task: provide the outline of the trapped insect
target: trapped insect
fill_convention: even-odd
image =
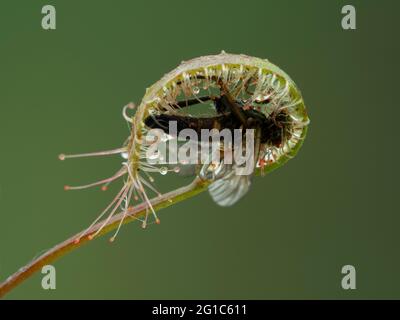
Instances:
[[[252,175],[256,169],[263,172],[265,168],[288,159],[297,151],[305,137],[309,121],[301,94],[290,77],[276,66],[266,60],[242,55],[228,54],[222,51],[220,54],[200,57],[184,62],[147,89],[142,101],[137,108],[131,103],[123,108],[123,117],[129,124],[132,131],[121,148],[106,151],[73,155],[60,154],[59,158],[63,160],[68,158],[120,154],[125,160],[119,170],[109,178],[86,185],[73,187],[66,185],[65,190],[81,189],[100,185],[104,191],[110,183],[125,176],[123,186],[112,201],[87,230],[82,233],[81,237],[106,214],[102,227],[89,237],[94,238],[110,220],[121,206],[125,214],[111,240],[114,240],[133,201],[141,201],[147,203],[147,211],[141,225],[144,229],[148,223],[148,218],[151,213],[156,223],[160,221],[149,200],[148,191],[160,195],[154,185],[153,173],[164,175],[171,171],[177,173],[188,164],[177,163],[175,166],[159,164],[149,160],[149,150],[155,142],[148,139],[149,134],[154,128],[162,131],[164,140],[178,139],[177,134],[186,129],[191,129],[198,133],[205,129],[217,129],[232,132],[238,129],[251,130],[254,134],[253,168],[249,174],[236,174],[241,164],[234,162],[227,162],[227,155],[236,152],[237,146],[227,145],[220,139],[218,153],[220,157],[218,161],[208,161],[194,167],[194,173],[202,179],[212,181],[209,187],[209,192],[214,201],[222,206],[229,206],[238,201],[249,189]],[[175,137],[170,130],[170,124],[173,120],[176,124],[177,130]],[[137,109],[133,117],[127,114],[129,109]],[[245,149],[250,147],[244,143],[239,146]]]

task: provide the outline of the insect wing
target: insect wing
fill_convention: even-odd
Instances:
[[[239,176],[233,170],[230,174],[212,183],[208,188],[208,190],[214,202],[223,207],[228,207],[234,204],[246,194],[250,187],[250,176]]]
[[[235,164],[225,164],[223,160],[216,165],[205,164],[199,174],[204,178],[215,180],[208,188],[211,197],[219,206],[230,206],[234,204],[246,194],[250,187],[252,174],[248,175],[238,175],[236,169],[239,167]]]
[[[251,181],[251,175],[237,175],[235,170],[231,170],[228,174],[212,183],[208,189],[210,194],[212,198],[218,205],[223,206],[230,206],[234,204],[245,195],[248,191],[250,187]]]

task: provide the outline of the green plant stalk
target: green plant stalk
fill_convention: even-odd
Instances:
[[[0,284],[0,298],[17,286],[36,272],[40,270],[43,266],[51,263],[73,250],[78,248],[90,240],[90,236],[94,234],[104,223],[104,219],[95,225],[83,235],[77,243],[76,239],[80,238],[81,232],[75,235],[55,246],[17,271]],[[201,180],[197,177],[191,184],[150,200],[155,211],[159,210],[186,199],[194,196],[205,190],[210,182]],[[146,214],[147,205],[143,203],[131,209],[125,217],[123,224],[136,220]],[[124,215],[123,212],[114,216],[101,231],[96,238],[109,232],[116,229]]]
[[[40,270],[44,266],[53,262],[57,259],[65,255],[71,251],[78,248],[90,240],[90,236],[96,233],[99,228],[103,225],[104,220],[96,224],[81,237],[81,232],[60,243],[49,250],[20,269],[0,284],[0,298],[27,279],[36,272]],[[175,190],[158,197],[151,199],[152,208],[157,211],[194,196],[206,190],[211,181],[207,181],[196,178],[192,183],[188,185]],[[302,135],[302,139],[290,153],[282,157],[276,162],[264,168],[262,173],[258,167],[254,175],[263,175],[269,173],[281,166],[297,154],[306,135],[307,129],[306,127]],[[123,224],[129,223],[145,215],[147,206],[144,202],[130,210],[124,219]],[[124,216],[124,213],[119,213],[112,218],[96,237],[101,236],[117,228]],[[80,236],[80,242],[76,241]]]

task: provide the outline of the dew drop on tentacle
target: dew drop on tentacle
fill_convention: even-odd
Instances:
[[[192,89],[193,93],[196,95],[200,93],[200,88],[197,86],[193,86]]]
[[[175,173],[179,173],[180,172],[180,168],[181,167],[177,166],[173,169]]]
[[[151,160],[156,160],[160,158],[160,152],[157,150],[156,149],[153,153],[148,155],[148,159]]]

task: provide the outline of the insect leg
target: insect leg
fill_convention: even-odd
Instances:
[[[229,92],[229,91],[225,85],[221,81],[220,84],[223,91],[223,94],[221,94],[221,101],[232,113],[242,124],[244,126],[248,125],[247,124],[247,118],[242,108],[232,97]]]
[[[194,98],[194,99],[178,101],[178,102],[172,107],[177,106],[180,108],[188,107],[189,106],[214,100],[215,98],[211,96],[203,96],[205,97]]]

